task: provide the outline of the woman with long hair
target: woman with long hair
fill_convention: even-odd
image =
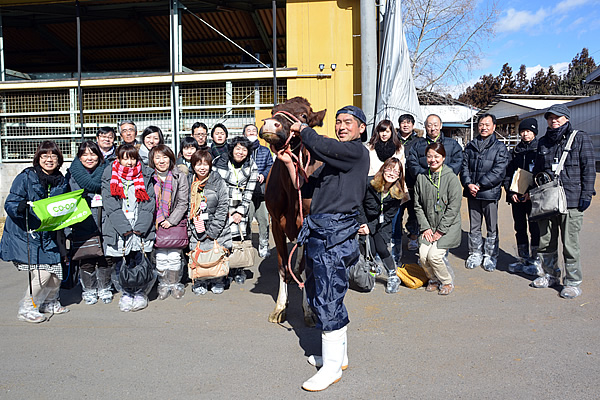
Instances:
[[[392,156],[384,162],[373,178],[367,185],[359,219],[361,226],[358,232],[362,235],[367,235],[366,239],[370,241],[371,246],[379,256],[387,269],[388,277],[386,288],[388,294],[396,293],[399,289],[400,281],[396,273],[396,266],[389,249],[392,237],[392,222],[401,204],[409,199],[405,184],[404,169],[400,160]]]
[[[374,130],[371,138],[367,145],[369,151],[370,165],[368,176],[374,176],[386,160],[392,157],[396,158],[401,162],[403,170],[405,167],[405,154],[403,146],[397,135],[392,122],[386,119],[379,122]]]
[[[63,155],[56,143],[52,141],[43,141],[39,146],[33,158],[33,166],[25,169],[15,177],[4,205],[7,216],[0,246],[0,258],[5,261],[12,261],[18,270],[30,271],[30,287],[20,304],[17,317],[22,321],[36,323],[44,322],[46,318],[42,313],[62,314],[70,311],[61,305],[58,297],[62,274],[61,258],[66,260],[66,252],[61,238],[63,231],[35,232],[41,223],[37,216],[33,213],[28,203],[68,192],[68,181],[60,171],[63,161]]]
[[[251,143],[246,137],[237,137],[233,139],[229,149],[228,157],[219,157],[214,162],[214,170],[219,173],[226,183],[229,190],[229,221],[232,237],[239,240],[243,237],[248,237],[250,233],[248,227],[251,222],[248,218],[250,206],[258,178],[258,168],[250,155]],[[246,275],[243,268],[232,268],[230,271],[236,283],[241,284],[245,283]]]

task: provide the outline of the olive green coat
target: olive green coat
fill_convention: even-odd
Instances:
[[[439,190],[439,204],[437,201],[437,190],[429,176],[429,171],[423,174],[418,175],[415,186],[415,210],[421,233],[430,228],[434,233],[438,231],[444,234],[437,242],[437,247],[441,249],[448,249],[460,246],[461,240],[461,217],[460,210],[462,199],[462,187],[458,178],[450,167],[444,166],[441,172]],[[422,235],[418,238],[422,244],[426,242]],[[441,205],[441,209],[436,209],[436,204]],[[437,181],[437,172],[435,175]]]

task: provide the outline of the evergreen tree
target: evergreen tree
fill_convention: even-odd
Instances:
[[[595,70],[597,66],[593,58],[589,56],[589,52],[587,48],[583,48],[582,51],[575,56],[569,65],[568,71],[558,82],[556,94],[569,95],[585,95],[587,96],[600,93],[600,88],[593,85],[588,85],[583,83],[588,75]]]
[[[512,68],[506,62],[503,66],[499,76],[497,78],[501,87],[500,92],[498,93],[505,94],[512,94],[517,93],[516,82],[512,74]]]
[[[521,94],[526,94],[528,89],[529,84],[529,80],[527,77],[526,66],[523,64],[521,64],[519,71],[516,75],[516,93]]]
[[[472,87],[468,87],[462,95],[457,99],[465,104],[470,104],[478,108],[482,108],[489,104],[494,96],[500,92],[501,86],[500,78],[496,77],[490,74],[481,77],[479,82],[475,83]]]

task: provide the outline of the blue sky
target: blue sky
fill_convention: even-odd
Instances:
[[[501,12],[495,28],[496,32],[494,39],[487,44],[481,46],[483,52],[481,64],[471,72],[471,78],[464,83],[464,87],[474,84],[482,75],[489,74],[498,75],[504,63],[508,62],[515,75],[521,64],[527,65],[529,78],[542,68],[546,71],[551,64],[557,72],[566,72],[569,62],[586,46],[596,63],[600,65],[600,0],[537,0],[523,1],[510,0],[497,2]],[[492,0],[483,0],[479,7],[484,7]],[[453,94],[459,94],[462,90],[452,90]]]

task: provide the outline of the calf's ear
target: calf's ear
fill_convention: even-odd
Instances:
[[[319,127],[323,126],[323,121],[326,114],[326,109],[317,112],[313,112],[309,117],[308,124],[311,127],[319,126]]]

